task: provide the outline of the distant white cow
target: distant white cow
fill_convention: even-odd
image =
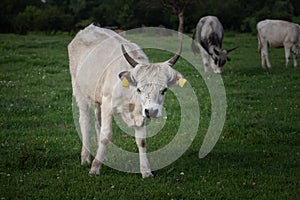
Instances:
[[[291,52],[293,55],[294,67],[297,67],[297,62],[296,58],[300,51],[300,25],[289,22],[280,20],[270,20],[266,19],[257,23],[258,43],[258,50],[260,54],[261,58],[262,67],[265,68],[265,62],[268,68],[271,68],[271,66],[268,55],[268,46],[276,48],[280,48],[284,47],[285,51],[285,57],[286,61],[285,63],[287,68]]]
[[[112,137],[112,120],[114,114],[119,114],[124,121],[131,127],[135,128],[135,137],[139,152],[140,164],[140,169],[143,178],[152,176],[150,166],[146,154],[146,118],[156,118],[161,116],[162,112],[162,108],[167,88],[178,84],[182,85],[186,81],[181,74],[172,68],[180,56],[182,45],[180,47],[176,55],[167,61],[160,63],[149,63],[148,58],[138,46],[110,30],[91,25],[78,33],[68,46],[70,70],[72,80],[73,94],[75,97],[79,108],[80,116],[79,120],[82,136],[83,145],[81,155],[81,164],[90,164],[89,121],[89,109],[90,105],[94,105],[95,109],[95,123],[98,139],[98,148],[89,173],[91,175],[98,175],[100,172],[100,168],[105,158],[106,147]]]
[[[223,67],[227,61],[231,61],[227,54],[237,48],[237,47],[227,50],[221,50],[224,32],[223,27],[217,17],[213,16],[207,16],[200,19],[196,27],[195,31],[193,35],[192,45],[192,49],[194,53],[199,53],[199,49],[200,49],[203,62],[205,68],[205,72],[209,72],[208,71],[209,64],[215,73],[219,74],[223,72]],[[197,46],[195,43],[195,38],[197,42]]]

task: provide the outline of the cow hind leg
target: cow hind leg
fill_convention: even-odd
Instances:
[[[101,110],[99,105],[96,105],[95,108],[94,112],[95,116],[95,126],[96,134],[97,144],[100,140],[101,128]]]
[[[263,44],[262,50],[261,52],[262,66],[265,70],[265,63],[269,69],[270,67],[271,69],[271,65],[269,60],[268,45],[269,44]]]
[[[91,170],[90,168],[89,175],[99,175],[100,173],[100,169],[103,163],[105,162],[106,158],[106,147],[109,143],[111,141],[112,135],[112,111],[110,106],[110,99],[107,99],[107,101],[103,101],[103,103],[101,106],[101,129],[98,143],[98,147],[96,155],[92,163]]]
[[[139,151],[140,169],[142,176],[142,178],[146,178],[153,177],[153,175],[151,171],[149,162],[147,157],[146,150],[146,128],[144,125],[143,127],[139,127],[135,128],[135,138],[137,146]]]
[[[90,125],[89,108],[88,104],[84,102],[80,102],[78,103],[79,111],[79,115],[80,113],[79,119],[80,129],[82,137],[82,141],[81,160],[81,165],[90,164],[91,160],[90,159],[90,144],[89,137]]]
[[[266,65],[266,60],[265,55],[263,51],[262,49],[260,53],[261,57],[261,65],[264,70],[266,68],[265,63]]]

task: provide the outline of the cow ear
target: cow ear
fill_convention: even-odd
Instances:
[[[178,86],[183,87],[187,81],[183,76],[183,75],[178,72],[174,78],[172,79],[174,80],[170,80],[168,84],[169,88],[170,87],[177,85],[180,85]]]
[[[128,85],[136,86],[137,84],[135,80],[131,75],[129,71],[124,71],[120,73],[119,76],[119,77],[122,81],[122,86],[123,88],[127,88],[130,86]]]

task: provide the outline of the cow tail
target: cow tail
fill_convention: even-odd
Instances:
[[[192,42],[191,47],[194,54],[199,53],[200,53],[200,51],[199,47],[195,44],[195,40],[196,30],[195,30],[192,37]]]

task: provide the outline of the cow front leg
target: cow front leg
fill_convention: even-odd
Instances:
[[[290,56],[291,47],[287,45],[286,44],[284,48],[285,50],[285,66],[288,67],[289,60]]]
[[[88,104],[84,102],[78,102],[79,112],[80,115],[79,118],[80,129],[82,137],[82,141],[81,160],[81,165],[90,164],[91,161],[90,156],[90,146],[89,135],[90,125],[89,108]]]
[[[209,63],[208,62],[204,62],[204,69],[205,73],[207,73],[209,68]]]
[[[207,73],[209,68],[210,60],[210,58],[209,53],[208,55],[206,51],[200,44],[200,49],[202,60],[204,66],[204,70],[206,74]]]
[[[297,66],[297,55],[295,54],[293,54],[293,62],[295,69]]]
[[[109,143],[111,141],[112,135],[112,114],[110,98],[105,100],[103,100],[103,104],[101,106],[101,128],[100,135],[98,143],[98,147],[96,155],[92,163],[91,170],[90,168],[89,175],[99,175],[101,166],[104,162],[106,158],[106,147]]]
[[[300,53],[300,46],[293,45],[291,51],[291,52],[293,56],[293,62],[295,69],[297,66],[297,57]]]
[[[150,165],[147,157],[146,150],[146,126],[144,125],[141,127],[136,127],[135,130],[135,138],[137,146],[139,151],[140,169],[142,176],[142,178],[146,178],[154,176],[153,175],[151,172]]]

